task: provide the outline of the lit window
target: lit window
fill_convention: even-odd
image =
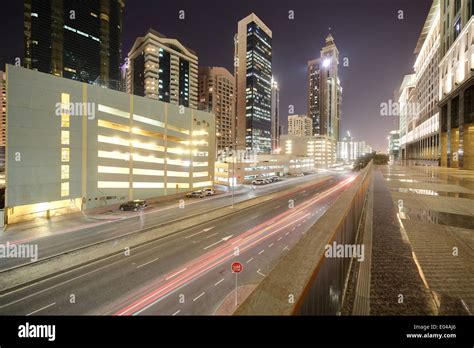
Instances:
[[[129,188],[129,182],[122,182],[104,181],[99,181],[98,184],[98,188]]]
[[[133,188],[162,188],[164,187],[164,183],[158,182],[133,182]]]
[[[61,133],[61,144],[64,145],[69,145],[70,141],[70,132],[65,130],[62,130]]]
[[[129,174],[129,168],[119,167],[102,166],[98,166],[98,173],[120,174]]]
[[[64,182],[62,183],[61,184],[61,197],[69,196],[69,182]]]
[[[61,179],[69,179],[69,165],[61,165]]]
[[[61,151],[61,161],[64,162],[69,162],[70,158],[70,149],[68,148],[62,148]]]
[[[61,116],[61,126],[62,128],[66,128],[70,127],[70,116],[67,114],[62,113]]]

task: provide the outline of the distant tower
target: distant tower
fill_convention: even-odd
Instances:
[[[238,22],[238,31],[235,37],[235,59],[234,63],[236,79],[237,99],[236,142],[237,149],[251,149],[259,153],[271,153],[272,145],[271,131],[272,65],[272,31],[253,13]]]
[[[280,91],[278,83],[273,77],[272,80],[272,93],[271,116],[271,131],[272,149],[272,153],[275,153],[279,149],[280,145],[280,132],[279,109],[279,95]]]
[[[321,51],[321,57],[308,62],[308,116],[313,120],[313,135],[324,135],[334,140],[339,140],[339,128],[341,114],[342,94],[342,89],[338,75],[339,53],[334,41],[332,34],[328,34],[325,41],[325,45]]]

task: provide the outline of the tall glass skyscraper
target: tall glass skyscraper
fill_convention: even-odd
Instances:
[[[238,31],[235,42],[236,46],[236,55],[235,59],[237,90],[237,149],[251,149],[259,153],[271,153],[272,146],[271,129],[272,70],[272,31],[253,13],[238,22]]]
[[[70,0],[24,0],[24,23],[25,67],[47,73],[75,80],[91,83],[98,83],[110,88],[121,89],[120,82],[120,74],[122,23],[124,0],[102,0],[92,1]]]

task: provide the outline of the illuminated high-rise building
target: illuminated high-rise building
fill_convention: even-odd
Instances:
[[[320,58],[308,61],[308,116],[313,120],[313,135],[323,135],[337,141],[339,138],[339,129],[341,115],[342,93],[342,89],[338,74],[339,56],[339,52],[334,42],[333,36],[330,33],[326,38],[326,43],[321,52]]]
[[[128,55],[127,80],[127,92],[133,94],[196,109],[198,108],[198,57],[196,52],[186,47],[176,39],[169,38],[153,29],[149,29],[145,36],[137,38],[133,46]]]
[[[120,75],[122,24],[124,0],[103,0],[91,1],[69,0],[24,0],[24,29],[25,67],[34,70],[88,83],[94,83],[114,89],[121,89],[120,82]]]
[[[237,95],[237,120],[236,141],[237,149],[250,149],[259,153],[270,153],[272,148],[271,124],[272,76],[272,31],[253,13],[238,22],[238,31],[235,37],[235,68]]]

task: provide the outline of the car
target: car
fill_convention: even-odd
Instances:
[[[267,183],[264,179],[256,179],[252,181],[252,184],[255,185],[263,185]]]
[[[273,176],[270,178],[272,182],[277,182],[281,181],[281,178],[278,176]]]
[[[119,209],[122,211],[131,211],[129,210],[137,211],[145,208],[148,206],[146,201],[144,200],[132,200],[134,201],[129,201],[120,205]]]
[[[305,175],[302,173],[298,173],[293,175],[296,177],[302,177]]]
[[[266,184],[269,184],[273,182],[270,178],[265,178],[263,179]]]
[[[186,194],[186,198],[202,198],[206,196],[206,194],[201,190],[197,190],[199,191],[194,191]]]
[[[211,196],[215,195],[215,190],[212,188],[206,188],[201,191],[207,196]]]

